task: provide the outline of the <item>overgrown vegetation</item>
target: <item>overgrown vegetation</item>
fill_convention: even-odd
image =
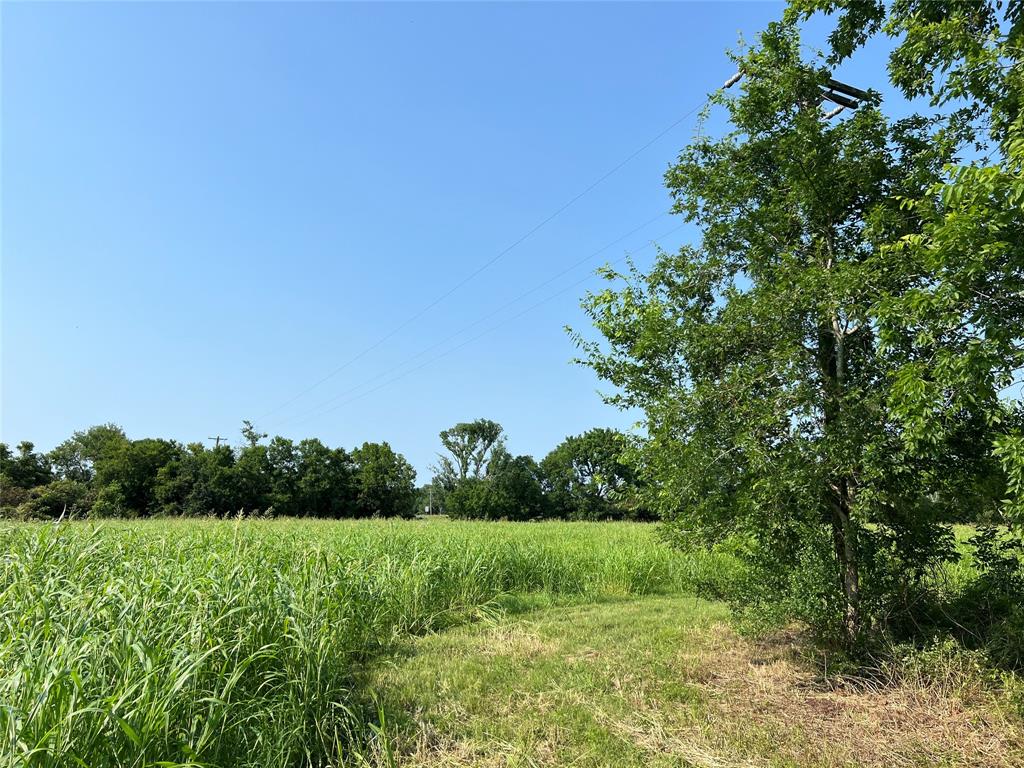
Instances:
[[[716,765],[783,752],[787,764],[1015,764],[1022,757],[1015,732],[1024,703],[1024,416],[1017,394],[1024,368],[1024,47],[1024,3],[950,0],[791,0],[783,18],[735,56],[739,79],[711,99],[731,122],[723,136],[698,135],[665,175],[678,214],[701,229],[700,242],[659,258],[649,271],[604,272],[610,286],[584,300],[602,341],[578,337],[586,363],[616,388],[609,402],[644,414],[641,436],[598,430],[569,438],[540,462],[507,451],[502,426],[484,418],[445,429],[434,481],[417,492],[412,467],[385,442],[351,450],[263,435],[246,422],[241,448],[130,439],[112,424],[80,432],[44,457],[29,443],[0,450],[3,516],[22,518],[200,516],[408,517],[421,509],[489,523],[206,520],[0,526],[0,733],[12,764],[336,766],[366,758],[391,764],[395,732],[408,758],[489,742],[497,714],[530,733],[578,736],[537,762],[583,750],[600,766],[670,757]],[[701,726],[724,710],[702,696],[707,668],[689,668],[667,652],[649,654],[659,672],[652,688],[680,711],[667,721],[641,696],[627,702],[651,721],[639,726],[618,694],[638,672],[618,655],[607,665],[616,675],[574,674],[588,632],[606,631],[618,639],[680,637],[637,608],[597,608],[551,621],[579,621],[574,646],[536,653],[539,677],[511,667],[465,723],[415,721],[412,730],[387,730],[388,701],[372,701],[368,666],[403,639],[518,607],[686,591],[729,600],[740,625],[786,646],[755,690],[743,683],[757,664],[749,643],[718,627],[743,660],[738,675],[720,646],[707,648],[715,685],[755,728],[711,733]],[[861,92],[857,109],[826,116],[818,105],[834,89],[833,70],[882,33],[894,39],[887,77],[917,111],[894,119],[877,92]],[[905,723],[871,723],[854,750],[809,753],[802,723],[818,723],[830,745],[837,726],[819,711],[864,696],[855,731],[872,705],[893,712],[934,705],[927,723],[952,728],[943,742]],[[799,24],[819,11],[834,15],[828,52],[806,59]],[[512,525],[495,520],[650,518],[664,520],[659,529],[626,523]],[[451,708],[389,680],[398,691],[398,711]],[[550,723],[518,710],[521,696],[548,697]],[[695,603],[679,611],[704,630],[721,607]],[[571,691],[551,704],[549,680],[565,678]]]
[[[355,756],[377,715],[356,678],[362,666],[405,636],[450,626],[497,611],[503,599],[532,594],[567,600],[674,592],[727,581],[732,567],[728,556],[681,558],[659,544],[648,527],[631,524],[541,523],[529,526],[496,523],[153,520],[102,524],[0,524],[0,729],[0,764],[26,766],[186,765],[253,766],[336,765]]]

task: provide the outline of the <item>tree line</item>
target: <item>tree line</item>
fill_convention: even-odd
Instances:
[[[364,443],[356,449],[330,448],[314,437],[297,442],[278,436],[265,443],[266,436],[245,421],[242,446],[187,444],[156,438],[130,440],[119,426],[107,424],[80,431],[48,453],[37,453],[32,443],[22,442],[15,451],[0,443],[0,503],[4,516],[23,518],[56,518],[61,516],[138,517],[158,515],[227,516],[241,513],[323,518],[412,516],[416,507],[415,472],[409,463],[387,443]]]
[[[47,453],[37,452],[32,442],[23,442],[14,450],[0,442],[0,516],[22,519],[54,519],[64,517],[230,516],[240,514],[320,518],[409,517],[422,512],[443,513],[462,518],[521,520],[550,518],[591,519],[642,518],[632,472],[619,460],[627,445],[624,434],[601,428],[565,440],[539,464],[530,457],[508,454],[501,425],[483,419],[456,425],[440,434],[448,454],[440,457],[435,477],[427,486],[415,487],[416,472],[406,459],[388,444],[367,442],[352,450],[329,447],[314,437],[296,442],[279,435],[269,439],[249,422],[243,422],[241,446],[235,447],[149,438],[131,440],[117,424],[98,425],[76,433]]]

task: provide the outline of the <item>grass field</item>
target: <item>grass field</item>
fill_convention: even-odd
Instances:
[[[725,555],[681,556],[660,544],[653,527],[638,524],[149,520],[92,524],[0,524],[0,759],[13,766],[195,766],[488,765],[1023,765],[1015,723],[990,702],[896,689],[884,692],[827,689],[790,644],[767,650],[733,634],[723,605],[685,595],[730,582],[737,564]]]
[[[172,764],[283,766],[339,763],[359,740],[367,714],[354,678],[360,668],[402,638],[488,616],[525,599],[529,603],[680,592],[705,575],[716,564],[676,557],[656,541],[651,527],[623,524],[454,524],[434,522],[148,521],[85,525],[8,525],[0,529],[3,558],[0,568],[0,733],[6,734],[7,756],[14,764],[112,766]]]

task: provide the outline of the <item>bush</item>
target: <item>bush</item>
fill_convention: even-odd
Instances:
[[[21,505],[29,500],[31,493],[29,489],[25,489],[5,482],[0,482],[0,517],[7,518],[15,518],[19,517],[18,509]]]
[[[17,516],[22,519],[56,519],[62,517],[80,517],[89,514],[95,497],[86,484],[72,480],[57,480],[30,490],[26,500],[17,507]]]
[[[97,493],[96,498],[91,510],[91,517],[101,518],[114,517],[132,517],[136,516],[127,504],[119,483],[112,483],[101,487]]]
[[[499,463],[489,468],[489,475],[484,478],[468,478],[460,482],[447,494],[445,502],[448,515],[456,518],[523,521],[547,517],[549,506],[539,479],[539,471],[536,463],[529,456],[519,456],[514,458],[506,457]]]

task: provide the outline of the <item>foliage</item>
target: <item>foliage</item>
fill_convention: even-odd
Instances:
[[[953,413],[926,456],[913,449],[900,403],[902,358],[886,342],[876,318],[881,301],[910,292],[920,279],[918,267],[888,245],[921,230],[921,215],[900,200],[921,197],[938,181],[955,151],[955,131],[927,117],[887,120],[873,95],[845,120],[825,121],[816,103],[830,72],[820,63],[803,62],[795,24],[771,24],[755,46],[736,59],[743,78],[737,95],[718,93],[713,100],[727,110],[733,129],[723,137],[698,136],[665,176],[678,213],[703,230],[700,245],[661,255],[649,273],[605,274],[625,285],[591,295],[584,304],[608,345],[582,341],[586,362],[620,390],[610,401],[644,410],[649,438],[636,457],[649,504],[669,522],[677,542],[707,546],[732,533],[750,542],[746,556],[753,568],[745,603],[805,620],[828,637],[854,644],[868,630],[884,628],[899,611],[901,596],[936,565],[952,557],[952,542],[940,524],[953,514],[951,481],[982,462],[988,421],[967,403]]]
[[[99,487],[96,493],[96,499],[90,511],[90,516],[96,518],[139,517],[139,511],[128,507],[124,494],[119,483],[113,482]]]
[[[158,471],[155,493],[160,510],[166,514],[180,514],[188,516],[216,515],[225,516],[240,510],[235,505],[238,500],[238,479],[235,470],[236,459],[233,452],[228,446],[220,446],[208,450],[200,443],[192,443]]]
[[[596,428],[577,436],[570,436],[544,458],[540,466],[556,515],[572,519],[599,519],[633,517],[644,517],[633,508],[637,492],[635,471],[623,460],[628,444],[626,436],[612,429]]]
[[[267,443],[261,442],[266,436],[247,421],[242,428],[244,443],[239,449],[220,444],[209,449],[199,442],[186,445],[159,439],[129,440],[117,425],[107,424],[80,431],[45,455],[35,452],[32,443],[23,443],[17,456],[5,445],[0,446],[0,516],[21,519],[71,517],[142,517],[155,515],[212,516],[226,517],[240,513],[329,518],[412,514],[414,472],[404,458],[386,445],[364,444],[361,465],[344,448],[330,448],[315,438],[294,442],[278,435]]]
[[[354,451],[329,447],[316,438],[297,441],[279,435],[270,439],[251,422],[243,422],[241,446],[188,444],[156,439],[130,440],[119,426],[106,424],[79,431],[44,456],[26,442],[15,455],[5,444],[0,449],[0,515],[17,519],[58,517],[64,512],[72,517],[229,516],[240,514],[323,518],[411,516],[433,504],[432,512],[477,519],[534,520],[553,516],[600,519],[615,517],[637,517],[635,497],[627,486],[627,468],[614,460],[625,438],[609,430],[597,430],[569,441],[552,456],[576,456],[577,468],[548,460],[548,468],[578,473],[579,482],[551,483],[531,456],[511,456],[506,449],[501,425],[483,418],[444,430],[441,442],[452,451],[446,469],[421,488],[414,487],[415,471],[388,443],[366,443]]]
[[[16,456],[5,443],[0,443],[0,483],[5,487],[28,489],[47,482],[50,477],[50,466],[47,457],[34,451],[34,443],[27,441],[22,441],[17,447],[18,452]]]
[[[1019,403],[1008,402],[1008,394],[1017,394],[1024,356],[1024,125],[1020,110],[1024,88],[1020,46],[1024,25],[1021,2],[960,2],[945,0],[865,3],[793,0],[788,13],[793,18],[805,18],[818,11],[839,12],[832,42],[832,60],[837,63],[850,56],[872,35],[882,31],[897,40],[889,60],[890,80],[907,98],[926,97],[947,125],[946,130],[976,152],[970,160],[948,163],[942,176],[916,195],[906,195],[901,202],[920,222],[918,229],[882,246],[889,257],[901,259],[913,278],[900,290],[880,295],[872,310],[883,348],[893,366],[889,404],[900,423],[903,438],[913,455],[934,461],[958,432],[964,433],[964,413],[974,414],[967,440],[993,450],[951,474],[945,493],[972,496],[982,482],[981,493],[1002,500],[1002,507],[984,516],[990,522],[1004,522],[1012,528],[999,547],[1002,557],[991,557],[994,540],[988,534],[979,538],[979,562],[997,583],[1024,579],[1021,527],[1024,522],[1024,434]],[[997,462],[1004,474],[992,470]]]
[[[99,487],[117,485],[125,506],[141,515],[153,514],[159,510],[156,492],[158,474],[161,469],[180,455],[180,446],[168,440],[148,438],[120,443],[111,452],[95,462],[95,481]]]
[[[356,500],[359,516],[373,517],[386,516],[410,517],[415,514],[416,491],[415,486],[415,470],[401,455],[394,452],[388,443],[365,443],[353,452],[353,458],[358,469],[358,490]]]
[[[111,456],[129,441],[121,427],[114,424],[96,425],[84,431],[77,431],[71,437],[54,448],[48,455],[54,473],[59,478],[88,483],[93,479],[95,463]]]
[[[18,505],[16,516],[22,519],[49,519],[65,517],[82,517],[90,512],[93,501],[93,494],[85,483],[67,479],[57,480],[32,488],[25,499]]]
[[[513,457],[503,450],[496,451],[489,464],[486,476],[481,478],[469,477],[455,485],[445,496],[446,510],[451,517],[466,519],[510,520],[515,521],[538,519],[548,516],[549,506],[541,484],[541,472],[535,461],[530,456],[519,456]]]
[[[503,429],[501,425],[488,419],[478,419],[472,422],[463,422],[441,432],[440,437],[443,446],[451,456],[439,455],[438,464],[435,468],[435,479],[445,490],[450,490],[460,483],[470,478],[479,479],[485,476],[493,456],[504,450]]]

